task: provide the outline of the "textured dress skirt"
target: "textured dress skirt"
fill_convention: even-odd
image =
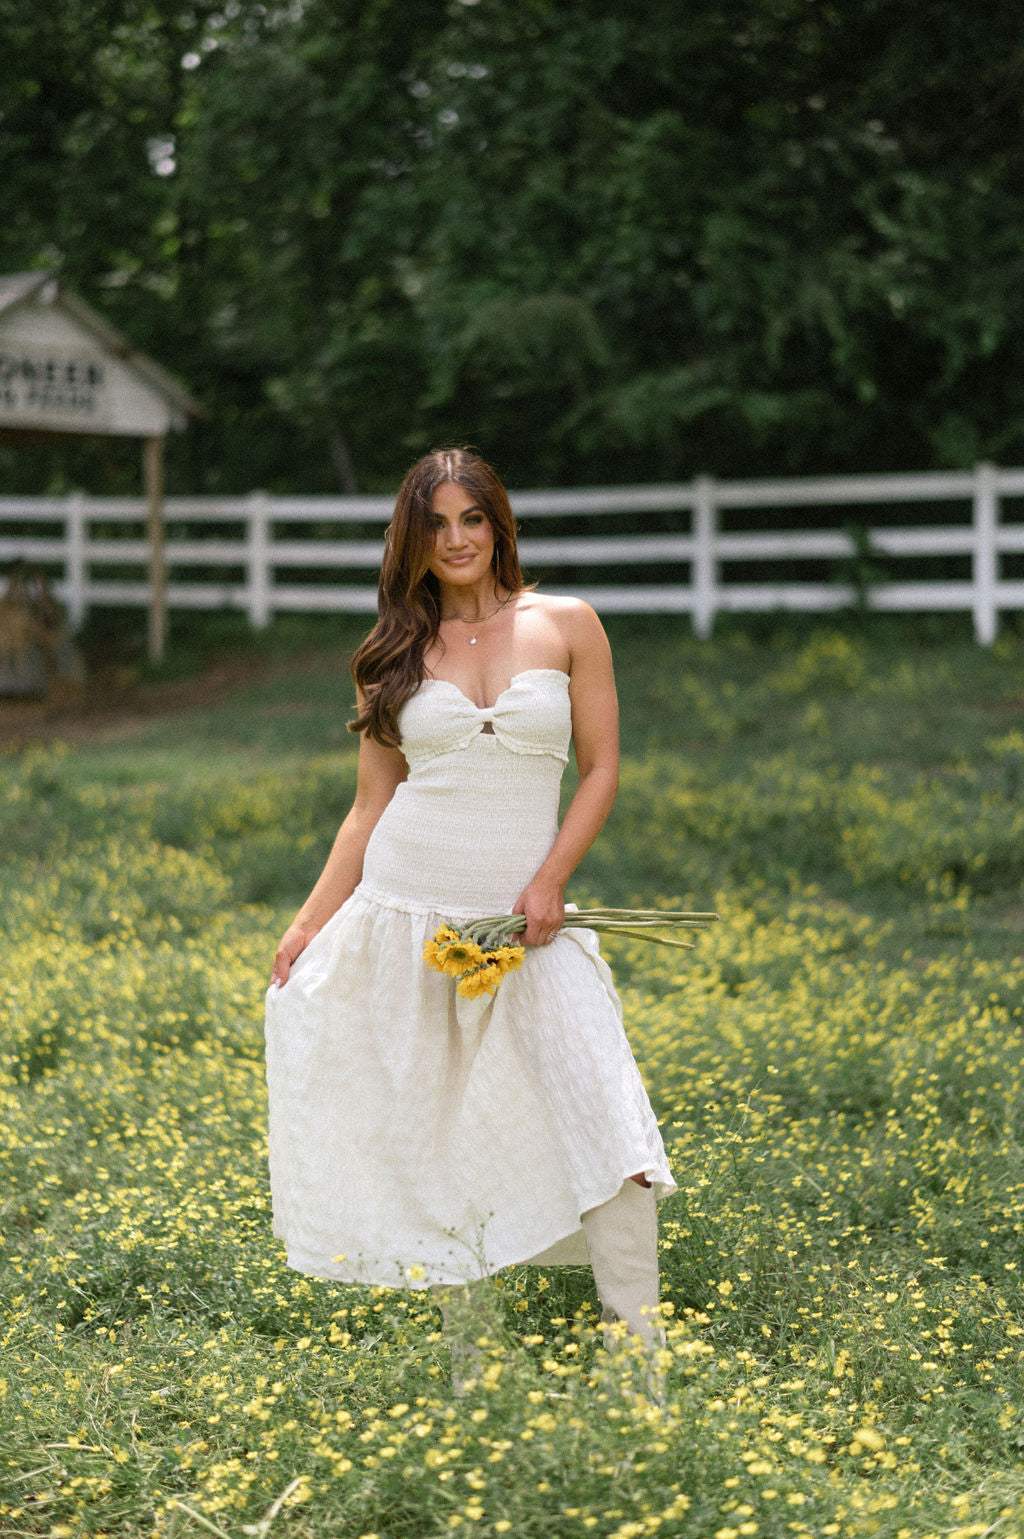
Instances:
[[[285,1244],[289,1266],[310,1275],[397,1287],[466,1281],[517,1263],[585,1263],[581,1213],[614,1197],[627,1177],[643,1170],[661,1198],[675,1190],[659,1129],[623,1030],[621,1006],[592,930],[563,931],[551,945],[528,949],[522,969],[505,976],[495,995],[463,1000],[453,980],[426,967],[423,948],[440,923],[507,913],[544,860],[556,835],[559,789],[570,740],[569,678],[561,671],[533,669],[517,674],[492,708],[479,708],[449,682],[427,679],[401,709],[398,725],[409,770],[368,841],[360,885],[296,960],[286,985],[268,990],[266,1023],[270,1169],[275,1233]]]

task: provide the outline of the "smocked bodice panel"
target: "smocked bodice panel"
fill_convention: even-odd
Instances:
[[[557,833],[559,790],[571,732],[568,676],[556,670],[531,670],[517,674],[491,707],[479,707],[450,682],[428,679],[403,707],[398,719],[410,775],[398,788],[375,829],[365,853],[362,886],[379,901],[412,910],[446,912],[453,918],[506,912],[542,864]]]

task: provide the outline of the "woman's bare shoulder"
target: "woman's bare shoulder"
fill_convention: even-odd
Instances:
[[[521,612],[530,612],[558,623],[584,627],[601,626],[595,610],[583,600],[576,597],[543,593],[534,590],[524,593],[517,604]]]
[[[527,596],[530,604],[529,616],[536,633],[546,635],[550,644],[560,652],[565,660],[562,664],[566,672],[575,675],[577,668],[598,663],[606,667],[611,652],[606,635],[598,616],[591,606],[580,598],[532,592]]]

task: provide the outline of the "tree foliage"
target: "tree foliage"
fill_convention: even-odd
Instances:
[[[1024,41],[1010,0],[857,0],[696,0],[684,7],[653,0],[638,14],[611,0],[526,0],[512,8],[486,0],[225,0],[59,0],[39,9],[0,0],[6,59],[0,157],[4,202],[0,270],[60,264],[75,287],[190,383],[212,418],[177,447],[172,475],[181,486],[309,489],[390,485],[411,457],[443,437],[478,443],[518,484],[957,465],[1024,453],[1024,401],[1016,362],[1022,346],[1024,151],[1021,124]],[[0,477],[15,485],[19,475],[8,453]],[[44,473],[59,478],[60,454],[51,452]]]

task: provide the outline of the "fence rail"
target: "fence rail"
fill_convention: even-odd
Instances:
[[[571,569],[577,575],[557,588],[587,598],[599,611],[688,614],[698,635],[710,635],[716,614],[781,610],[826,613],[861,600],[874,610],[895,612],[970,612],[978,642],[988,644],[997,634],[1000,613],[1024,609],[1023,563],[1005,560],[1024,553],[1024,516],[1006,500],[1024,497],[1024,471],[982,464],[967,472],[719,482],[703,476],[688,484],[514,493],[513,507],[528,529],[520,548],[527,569]],[[273,497],[256,492],[237,498],[174,497],[166,501],[168,604],[172,609],[242,609],[259,629],[280,612],[375,612],[376,582],[353,580],[351,574],[376,572],[383,539],[367,538],[364,527],[388,523],[393,501],[383,497]],[[78,492],[61,498],[0,497],[0,568],[20,559],[44,566],[76,629],[93,606],[145,606],[150,597],[144,499],[90,497]],[[919,503],[961,503],[962,520],[932,525],[864,527],[858,538],[843,529],[731,530],[720,527],[723,512],[792,508],[900,507]],[[877,581],[793,581],[791,567],[802,561],[850,564],[870,557],[920,560],[959,556],[967,571],[963,577]],[[679,581],[585,581],[587,567],[655,569],[669,565],[687,569]],[[537,520],[594,519],[594,533],[534,534]],[[647,514],[688,516],[688,529],[652,533],[641,524]],[[600,533],[603,515],[636,517],[637,533]],[[784,581],[772,576],[781,561],[788,569]]]

